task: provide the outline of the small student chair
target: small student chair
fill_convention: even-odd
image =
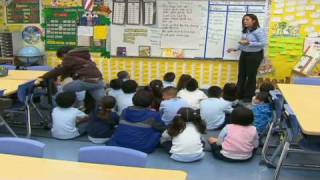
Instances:
[[[1,114],[2,114],[5,109],[10,107],[12,103],[11,99],[5,98],[3,98],[4,92],[4,90],[0,90],[0,126],[4,126],[13,136],[17,137],[17,136],[10,126],[9,126],[5,120],[2,116]]]
[[[296,116],[290,107],[291,106],[285,106],[285,110],[287,114],[286,122],[287,126],[286,129],[285,138],[283,142],[282,143],[282,151],[275,170],[274,175],[274,180],[277,180],[279,176],[281,168],[284,166],[304,169],[308,169],[308,168],[320,170],[320,165],[318,164],[306,164],[305,162],[301,163],[290,163],[284,162],[287,157],[288,153],[309,154],[310,154],[316,157],[320,156],[320,139],[319,141],[320,136],[312,136],[304,135],[301,130]]]
[[[294,84],[309,85],[314,85],[319,86],[320,84],[320,78],[313,78],[301,77],[297,77],[295,78],[294,78],[293,82]]]
[[[86,147],[80,148],[79,153],[79,161],[82,162],[95,163],[102,164],[106,164],[122,166],[146,167],[147,154],[146,153],[131,149],[121,147],[109,146],[89,146],[91,147]]]
[[[43,155],[45,144],[42,143],[34,140],[21,138],[13,137],[1,137],[0,140],[0,153],[6,154],[10,154],[24,156],[37,157],[41,158],[44,156]]]
[[[4,110],[5,112],[12,113],[24,113],[26,118],[25,121],[27,128],[27,136],[25,137],[29,138],[31,135],[31,120],[30,105],[30,101],[32,94],[32,93],[34,86],[34,81],[30,81],[26,83],[19,86],[17,92],[18,102],[13,104],[12,107],[9,108]]]
[[[285,104],[284,99],[280,91],[276,90],[274,90],[269,92],[271,99],[273,110],[273,117],[272,121],[268,124],[268,132],[267,130],[265,141],[262,149],[261,158],[262,158],[260,164],[265,164],[270,167],[274,167],[276,166],[274,161],[275,161],[277,154],[279,154],[281,150],[281,146],[279,144],[273,154],[273,156],[269,157],[268,158],[268,153],[271,146],[271,142],[272,134],[275,128],[278,127],[282,132],[282,125],[284,109]]]

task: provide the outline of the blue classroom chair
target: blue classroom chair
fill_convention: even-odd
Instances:
[[[320,84],[320,78],[316,78],[300,77],[296,77],[295,79],[294,77],[293,83],[295,84],[310,85],[315,85],[319,86]]]
[[[131,149],[121,147],[109,146],[92,146],[88,147],[80,148],[79,153],[79,162],[86,162],[91,163],[106,164],[122,166],[146,167],[147,154],[146,153]]]
[[[18,137],[17,136],[15,133],[7,123],[4,118],[3,118],[1,114],[2,114],[5,109],[11,106],[11,102],[10,99],[8,99],[2,98],[4,94],[4,90],[0,90],[0,126],[4,126],[14,137]]]
[[[31,124],[30,105],[30,101],[32,94],[32,93],[34,86],[34,81],[30,81],[26,83],[19,86],[17,92],[18,102],[13,104],[10,108],[4,110],[4,112],[13,113],[24,113],[25,115],[25,121],[27,128],[27,133],[26,137],[29,138],[30,138],[31,134]]]
[[[274,162],[277,156],[280,152],[282,147],[281,145],[277,145],[276,149],[271,157],[268,156],[268,152],[271,147],[270,143],[273,132],[277,127],[279,131],[279,135],[281,135],[282,129],[283,131],[282,125],[284,109],[285,104],[284,99],[280,91],[278,90],[272,90],[274,91],[270,91],[271,100],[273,109],[273,117],[272,121],[268,124],[268,130],[266,134],[266,138],[262,149],[261,158],[260,164],[265,164],[269,167],[276,167],[275,162]]]
[[[0,139],[0,153],[6,154],[10,154],[24,156],[37,157],[41,158],[44,156],[43,155],[45,144],[42,143],[34,140],[21,138],[11,137],[3,137],[1,138]]]
[[[287,105],[284,107],[287,114],[286,123],[286,130],[283,148],[274,173],[274,180],[277,180],[279,176],[281,168],[284,166],[287,167],[301,168],[304,169],[309,168],[313,169],[317,168],[318,170],[320,169],[320,165],[313,164],[299,163],[300,164],[294,163],[284,163],[284,161],[289,153],[310,154],[314,155],[315,156],[320,156],[320,136],[312,136],[304,135],[301,130],[297,119],[294,113],[290,107],[290,106]],[[312,141],[315,140],[317,141]]]

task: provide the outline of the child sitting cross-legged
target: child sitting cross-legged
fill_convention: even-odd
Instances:
[[[132,101],[133,101],[134,106],[127,107],[121,114],[119,124],[116,130],[111,139],[107,144],[113,146],[119,146],[133,149],[141,151],[146,153],[150,153],[154,151],[157,146],[159,145],[161,133],[165,130],[165,126],[161,119],[159,112],[154,111],[150,107],[152,103],[153,99],[152,93],[146,90],[139,90],[133,97]]]
[[[268,100],[269,94],[266,92],[260,92],[254,97],[252,110],[254,115],[254,126],[256,127],[259,134],[263,134],[266,130],[268,124],[272,119],[272,108],[269,102],[269,98]]]
[[[88,138],[91,142],[99,144],[100,143],[105,143],[112,135],[119,120],[119,117],[115,111],[114,113],[112,109],[113,109],[116,103],[116,101],[114,97],[110,96],[107,96],[103,97],[97,109],[91,114],[89,123],[88,124],[87,128]]]
[[[62,92],[57,95],[56,99],[57,107],[54,108],[52,112],[52,119],[53,123],[52,126],[51,133],[54,138],[61,139],[72,139],[77,137],[84,133],[85,133],[86,125],[88,123],[84,123],[84,121],[87,121],[87,115],[73,106],[76,101],[76,94],[73,92]]]
[[[173,121],[169,126],[169,128],[163,133],[162,138],[162,146],[171,154],[171,158],[177,161],[186,162],[191,162],[199,160],[204,157],[203,147],[204,143],[201,140],[201,134],[205,134],[206,128],[205,123],[202,121],[199,113],[191,108],[181,108],[178,112]]]
[[[254,151],[259,145],[259,139],[257,131],[253,124],[254,117],[252,112],[250,109],[243,107],[238,107],[232,111],[231,118],[231,124],[226,125],[219,134],[218,138],[210,137],[208,140],[211,145],[212,153],[215,158],[226,161],[233,162],[237,162],[248,161],[253,157]]]
[[[183,107],[189,107],[188,103],[184,100],[180,98],[177,97],[177,89],[174,87],[170,86],[165,88],[164,88],[162,93],[163,95],[163,101],[161,102],[159,112],[160,112],[162,121],[168,126],[172,121],[176,115],[179,109]]]
[[[221,98],[222,93],[222,89],[217,86],[213,86],[208,89],[208,94],[209,98],[201,101],[200,104],[200,112],[202,119],[206,122],[207,126],[207,130],[211,130],[220,129],[225,125],[225,113],[231,113],[233,109],[230,103],[229,103]]]

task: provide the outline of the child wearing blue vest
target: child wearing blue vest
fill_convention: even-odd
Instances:
[[[124,147],[133,149],[141,151],[146,153],[150,153],[154,151],[159,144],[162,131],[164,131],[166,127],[164,123],[161,120],[160,113],[155,111],[150,108],[152,103],[153,99],[152,93],[146,90],[139,90],[133,97],[133,102],[134,106],[131,106],[124,109],[120,117],[120,121],[117,129],[109,142],[107,142],[107,145]]]

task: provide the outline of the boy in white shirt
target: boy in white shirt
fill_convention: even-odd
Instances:
[[[86,124],[82,123],[87,120],[87,115],[81,111],[71,106],[75,103],[76,99],[76,96],[74,92],[63,92],[59,94],[58,94],[56,98],[57,107],[54,108],[52,114],[52,118],[53,122],[52,126],[51,133],[54,138],[61,139],[71,139],[75,138],[79,136],[85,132]]]
[[[163,88],[170,87],[170,86],[172,87],[176,87],[175,82],[174,84],[175,77],[175,73],[171,72],[168,72],[164,75],[163,80]]]
[[[130,106],[133,106],[133,102],[132,99],[136,92],[138,85],[135,80],[125,80],[122,85],[122,89],[123,93],[116,98],[117,102],[117,112],[119,116],[121,115],[122,111],[126,108]]]
[[[121,89],[123,81],[120,79],[114,79],[110,81],[110,87],[107,91],[108,95],[114,97],[115,99],[119,96],[123,94],[123,91]]]
[[[208,94],[209,98],[204,100],[200,102],[200,114],[202,119],[206,122],[207,126],[207,130],[213,130],[222,128],[225,122],[225,112],[229,113],[234,109],[230,106],[232,105],[221,98],[222,93],[222,89],[217,86],[213,86],[208,89]]]
[[[199,89],[198,88],[198,83],[196,79],[192,78],[187,82],[185,89],[180,90],[177,95],[179,97],[185,100],[189,105],[192,109],[196,110],[200,108],[200,101],[204,99],[207,99],[207,97],[205,93]]]

